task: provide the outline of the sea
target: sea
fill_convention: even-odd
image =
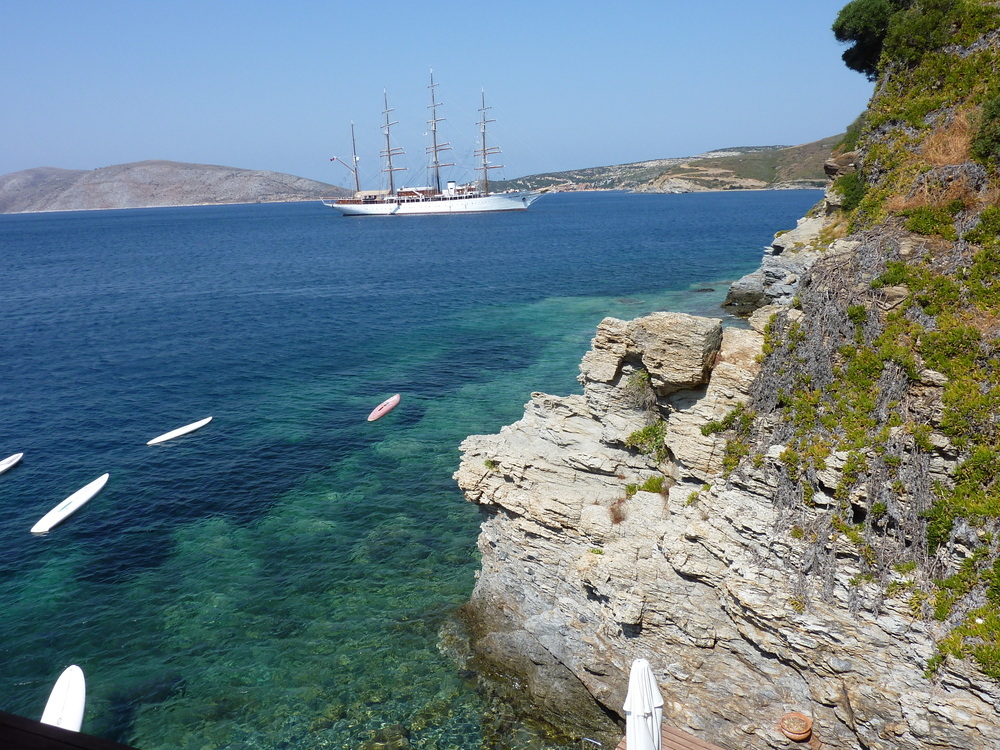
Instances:
[[[149,750],[360,748],[395,731],[417,749],[506,748],[521,750],[573,747],[483,696],[462,660],[462,633],[454,612],[470,597],[477,569],[478,508],[465,501],[452,478],[464,436],[494,432],[519,418],[531,392],[578,393],[578,364],[603,317],[633,318],[661,309],[727,318],[721,307],[729,282],[758,267],[764,245],[820,200],[820,190],[653,195],[603,192],[546,195],[525,212],[474,215],[346,218],[317,203],[160,208],[0,216],[0,458],[23,451],[23,462],[0,479],[0,710],[39,719],[57,676],[71,663],[81,666],[88,682],[84,732]],[[107,471],[111,477],[102,492],[47,535],[30,534],[32,524],[71,493]],[[214,420],[198,432],[152,447],[148,439],[209,415]],[[372,408],[397,392],[400,406],[377,422],[365,420]]]

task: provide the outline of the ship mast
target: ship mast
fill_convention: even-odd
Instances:
[[[338,157],[334,156],[329,160],[342,163],[346,167],[353,173],[356,189],[356,194],[360,192],[360,187],[358,169],[359,158],[357,155],[354,124],[352,120],[351,124],[352,146],[352,164],[349,164]]]
[[[394,148],[391,146],[390,133],[391,126],[398,123],[394,122],[390,122],[389,114],[394,110],[388,107],[387,93],[384,89],[384,110],[385,122],[382,127],[385,133],[385,142],[386,146],[382,154],[386,161],[386,167],[382,170],[388,173],[389,177],[389,195],[396,195],[393,172],[396,171],[402,171],[406,169],[405,167],[393,167],[392,160],[392,156],[405,153],[402,148]]]
[[[431,115],[428,121],[433,145],[427,148],[427,154],[431,157],[430,166],[433,172],[435,193],[440,194],[441,190],[440,168],[444,166],[452,166],[453,164],[439,162],[440,151],[451,150],[450,143],[439,143],[437,137],[437,123],[446,118],[437,118],[436,113],[437,104],[435,93],[436,85],[433,78],[433,69],[430,73],[430,81],[431,103],[429,107]]]
[[[485,101],[485,92],[483,89],[482,94],[481,119],[479,123],[480,127],[481,143],[480,147],[475,154],[481,158],[481,165],[477,169],[483,171],[483,191],[484,195],[489,195],[489,170],[502,168],[503,165],[495,165],[489,164],[488,156],[502,153],[498,147],[488,147],[486,141],[487,123],[496,121],[493,119],[487,119],[486,115],[487,111],[492,108],[486,106]]]
[[[351,122],[352,146],[352,155],[353,167],[352,171],[354,175],[356,187],[356,193],[360,193],[360,186],[358,170],[358,163],[359,159],[357,155],[354,122]]]

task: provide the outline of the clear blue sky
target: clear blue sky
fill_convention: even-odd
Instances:
[[[364,180],[377,183],[382,91],[387,88],[395,121],[394,140],[407,151],[408,183],[421,182],[426,127],[428,70],[433,67],[443,105],[441,132],[455,147],[453,158],[463,161],[472,150],[480,90],[485,87],[506,177],[694,154],[726,146],[804,143],[841,132],[865,107],[873,85],[844,66],[829,26],[846,0],[683,0],[597,2],[560,0],[437,2],[374,0],[197,0],[0,0],[0,75],[3,113],[0,117],[0,174],[41,166],[88,169],[152,158],[279,171],[347,186],[349,173],[328,158],[350,155],[349,124],[355,121]]]

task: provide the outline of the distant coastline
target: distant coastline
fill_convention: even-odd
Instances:
[[[44,209],[32,211],[24,211],[0,213],[0,215],[29,215],[59,213],[93,212],[108,211],[119,211],[168,208],[189,208],[219,206],[245,206],[282,203],[305,203],[319,201],[315,198],[294,198],[296,199],[251,201],[242,201],[230,203],[218,202],[192,203],[112,207],[108,208]]]
[[[625,190],[633,192],[676,193],[758,189],[800,189],[825,188],[828,182],[823,165],[844,135],[835,135],[820,140],[796,146],[765,146],[731,147],[688,157],[659,159],[623,164],[533,175],[497,183],[497,189],[540,189],[561,192],[573,192],[581,190]]]
[[[212,205],[230,205],[311,201],[326,197],[350,195],[352,191],[339,186],[282,173],[203,164],[152,160],[79,171],[44,166],[0,176],[0,214],[44,213],[48,212]],[[495,183],[496,190],[541,190],[546,192],[623,191],[638,193],[673,193],[822,188],[828,183],[822,167],[840,136],[835,136],[799,146],[730,147],[691,157],[651,160],[629,164],[536,175]]]
[[[48,167],[35,168],[0,176],[0,213],[6,214],[205,205],[230,205],[317,200],[322,197],[348,194],[344,188],[287,174],[220,166],[166,161],[144,161],[89,170],[70,170]]]

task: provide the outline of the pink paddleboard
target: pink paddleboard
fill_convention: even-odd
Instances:
[[[389,412],[399,404],[400,400],[400,394],[395,394],[377,406],[369,415],[367,419],[369,422],[377,420]]]

